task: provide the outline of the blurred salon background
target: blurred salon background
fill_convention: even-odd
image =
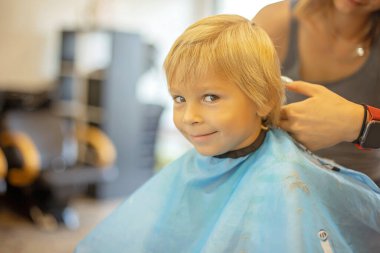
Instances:
[[[0,0],[0,209],[0,253],[72,252],[75,246],[93,227],[130,194],[164,166],[190,148],[189,143],[176,131],[171,118],[171,99],[168,95],[162,65],[164,58],[175,39],[191,23],[206,16],[221,13],[239,14],[250,19],[265,5],[276,1],[272,0],[41,0]]]

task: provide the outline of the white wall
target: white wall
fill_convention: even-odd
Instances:
[[[218,12],[223,13],[231,13],[238,14],[245,17],[249,19],[252,19],[261,8],[268,4],[280,1],[281,0],[225,0],[219,1],[217,0],[218,6]]]
[[[156,44],[162,57],[163,52],[169,48],[170,44],[187,25],[194,21],[197,6],[195,1],[183,0],[59,0],[0,0],[0,56],[0,89],[25,90],[42,89],[55,79],[57,73],[58,61],[59,31],[62,27],[81,27],[92,22],[101,26],[122,30],[139,32],[150,42]]]

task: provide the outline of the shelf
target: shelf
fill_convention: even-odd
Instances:
[[[102,125],[104,118],[104,109],[100,107],[88,106],[87,107],[87,121],[91,123],[94,123],[98,125]]]
[[[64,75],[64,76],[69,75],[75,75],[75,66],[74,62],[66,60],[62,60],[60,64],[61,64],[60,70],[60,74],[61,76]]]
[[[86,106],[82,104],[75,101],[71,101],[57,100],[53,105],[53,109],[57,115],[63,117],[67,117],[75,119],[81,119],[85,120],[86,110]]]

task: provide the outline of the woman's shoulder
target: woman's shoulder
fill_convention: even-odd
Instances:
[[[273,34],[275,35],[281,33],[283,29],[288,27],[289,20],[291,15],[290,6],[290,0],[286,0],[284,1],[276,2],[265,6],[257,13],[253,19],[254,22],[265,30],[271,35]]]
[[[262,8],[255,16],[252,20],[253,22],[265,30],[271,38],[278,52],[280,59],[282,60],[284,59],[287,47],[287,43],[290,26],[291,14],[292,16],[290,4],[291,0],[282,1],[270,4]]]

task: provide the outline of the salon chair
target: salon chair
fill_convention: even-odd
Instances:
[[[52,230],[62,223],[68,228],[73,229],[77,228],[80,222],[76,213],[70,206],[70,202],[74,197],[85,193],[90,185],[101,182],[108,182],[114,180],[117,175],[117,169],[114,165],[116,157],[116,153],[113,143],[101,129],[89,125],[79,126],[73,119],[58,117],[51,108],[48,96],[36,98],[44,101],[30,105],[19,101],[31,100],[30,94],[16,93],[2,93],[5,101],[1,115],[0,148],[0,191],[3,190],[2,199],[17,211],[28,217],[39,227],[46,230]]]

